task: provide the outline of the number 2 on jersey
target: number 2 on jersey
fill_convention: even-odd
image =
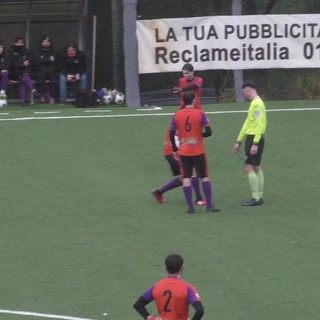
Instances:
[[[172,296],[172,294],[170,290],[165,290],[167,291],[164,291],[163,295],[168,297],[167,298],[167,299],[164,305],[164,311],[167,312],[171,312],[171,308],[170,310],[169,306]]]

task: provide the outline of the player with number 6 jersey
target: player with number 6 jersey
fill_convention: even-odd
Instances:
[[[216,212],[221,211],[213,205],[212,186],[209,176],[207,161],[205,152],[204,137],[210,137],[212,133],[209,120],[206,115],[205,112],[195,108],[196,97],[193,92],[189,91],[184,94],[183,99],[185,105],[184,108],[175,113],[172,119],[170,135],[171,143],[176,156],[180,156],[183,170],[183,190],[188,207],[187,212],[191,214],[195,213],[194,205],[192,199],[191,177],[194,169],[199,177],[202,179],[202,185],[206,200],[207,212]],[[176,132],[179,132],[180,143],[179,150],[176,145],[174,138]]]

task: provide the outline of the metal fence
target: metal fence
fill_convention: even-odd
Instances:
[[[82,50],[85,45],[83,37],[84,31],[82,28],[83,16],[83,6],[84,0],[64,1],[51,0],[51,1],[10,1],[0,1],[0,39],[8,49],[13,43],[14,38],[20,36],[24,38],[27,48],[33,51],[38,49],[40,45],[40,39],[45,36],[49,36],[53,40],[53,45],[56,50],[61,50],[66,45],[67,41],[72,40],[77,41]]]
[[[263,91],[262,93],[265,98],[270,100],[311,99],[320,97],[320,88],[319,71],[315,69],[252,69],[243,71],[243,77],[253,79]],[[167,0],[158,1],[142,0],[138,0],[137,9],[137,19],[145,20],[150,19],[173,18],[222,15],[232,15],[232,0],[203,0],[199,1]],[[320,13],[320,0],[315,0],[293,1],[248,0],[242,2],[242,14],[250,15],[265,14],[283,14]],[[169,89],[173,87],[182,73],[170,72],[165,73],[143,74],[139,76],[141,96],[142,103],[155,103],[160,100],[159,92],[164,96],[169,96]],[[195,72],[204,79],[204,87],[213,89],[207,93],[216,101],[235,101],[234,82],[234,73],[230,70],[207,70]]]
[[[27,48],[34,52],[40,45],[40,39],[45,36],[50,36],[54,47],[56,51],[60,52],[69,40],[77,41],[81,50],[85,51],[87,58],[88,79],[91,83],[92,68],[94,68],[94,86],[98,88],[104,87],[124,89],[123,64],[122,17],[122,4],[121,0],[13,0],[9,1],[0,1],[0,39],[8,49],[11,46],[15,37],[20,36],[24,38]],[[94,21],[94,15],[96,18],[96,43],[93,42]],[[95,65],[92,64],[93,54],[95,55]]]
[[[123,29],[123,1],[119,0],[27,1],[15,1],[1,1],[0,24],[0,38],[9,45],[14,37],[19,34],[25,35],[29,49],[35,49],[39,44],[39,39],[44,35],[49,35],[53,38],[55,48],[60,49],[65,44],[66,40],[77,38],[83,42],[82,46],[87,53],[89,64],[89,81],[94,67],[94,85],[97,89],[104,87],[125,91]],[[319,98],[320,86],[318,69],[255,69],[257,70],[243,70],[244,78],[250,78],[256,81],[263,90],[263,96],[269,100],[294,99],[310,99]],[[222,15],[227,16],[232,14],[233,0],[200,0],[196,1],[174,0],[163,0],[159,1],[145,0],[137,0],[137,20],[210,16]],[[285,0],[242,0],[242,14],[250,15],[263,14],[279,14],[320,13],[320,0],[303,0],[299,1]],[[170,91],[180,76],[180,72],[139,74],[139,82],[142,104],[160,103],[163,97],[172,98]],[[234,101],[234,74],[232,70],[207,70],[195,72],[203,78],[208,101]],[[37,6],[46,9],[40,15],[36,10]],[[95,43],[92,36],[96,27]],[[95,64],[90,64],[95,54]],[[82,36],[78,30],[84,30]],[[24,5],[27,9],[20,10]],[[96,26],[94,26],[94,21],[96,17]],[[55,7],[50,9],[49,4]]]
[[[98,88],[105,87],[124,91],[125,84],[123,72],[123,63],[124,59],[123,55],[122,14],[122,5],[121,1],[109,0],[89,0],[88,5],[88,34],[92,35],[93,23],[92,17],[96,16],[96,44],[95,67],[95,87]]]

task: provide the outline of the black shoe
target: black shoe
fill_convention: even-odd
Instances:
[[[24,102],[20,104],[22,108],[23,107],[27,107],[29,104],[25,102]]]
[[[262,204],[264,203],[264,199],[262,198],[261,197],[258,201]]]
[[[219,208],[211,207],[209,207],[209,209],[208,207],[206,211],[209,212],[218,212],[221,210]]]
[[[255,206],[262,205],[263,203],[263,199],[261,203],[261,199],[257,200],[253,198],[252,198],[248,200],[243,203],[242,206]]]
[[[195,209],[193,208],[191,209],[190,207],[186,212],[186,213],[193,214],[195,213]]]

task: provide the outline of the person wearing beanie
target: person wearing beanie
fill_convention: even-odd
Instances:
[[[40,100],[42,102],[48,102],[51,104],[55,103],[57,95],[59,80],[59,66],[58,55],[52,46],[52,42],[50,37],[46,36],[41,39],[40,45],[39,49],[35,52],[34,56],[33,67],[33,72],[35,79],[37,83],[37,88],[40,95],[41,95]]]
[[[0,41],[0,84],[1,82],[0,91],[0,98],[5,99],[7,98],[6,93],[9,80],[9,68],[10,64],[9,61],[4,44]]]
[[[27,98],[27,89],[29,89],[30,93],[34,95],[37,94],[36,89],[35,89],[30,75],[31,69],[32,58],[29,50],[25,46],[24,41],[22,37],[16,37],[14,40],[12,45],[9,51],[9,57],[10,65],[9,76],[10,80],[19,81],[20,96],[21,102],[21,106],[27,106],[28,103]]]
[[[67,98],[67,83],[79,83],[79,90],[85,91],[87,86],[86,69],[86,59],[85,55],[78,47],[75,41],[69,41],[62,53],[60,61],[60,70],[59,89],[59,93],[60,105],[64,104]]]

